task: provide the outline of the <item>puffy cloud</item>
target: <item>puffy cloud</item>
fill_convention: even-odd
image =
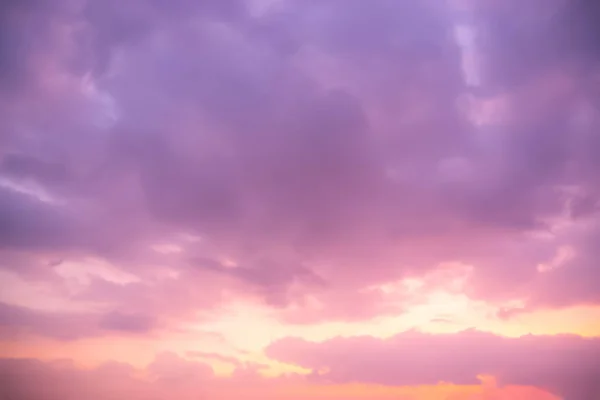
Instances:
[[[592,90],[598,62],[592,24],[586,22],[585,1],[555,7],[555,17],[536,17],[543,4],[497,6],[480,10],[477,17],[490,39],[481,51],[497,68],[474,105],[500,115],[497,127],[475,128],[459,112],[464,90],[457,47],[450,34],[454,12],[420,1],[283,1],[255,16],[243,1],[78,1],[37,2],[7,2],[2,15],[3,43],[0,47],[0,80],[11,88],[0,93],[1,140],[0,167],[0,252],[33,266],[59,287],[61,279],[51,276],[57,259],[81,261],[90,256],[102,258],[141,280],[124,286],[96,278],[74,297],[126,307],[126,314],[107,315],[103,326],[126,331],[146,331],[163,315],[191,317],[196,309],[209,309],[234,297],[259,297],[276,308],[283,320],[299,322],[370,317],[403,309],[363,289],[429,271],[442,262],[457,261],[473,265],[468,294],[490,300],[516,298],[528,300],[531,307],[597,302],[596,289],[588,284],[596,274],[589,245],[594,229],[578,232],[596,219],[594,200],[582,201],[570,217],[563,214],[581,197],[596,199],[598,173],[596,95]],[[537,264],[548,262],[566,241],[577,254],[571,265],[540,275]],[[583,27],[574,33],[578,48],[565,46],[575,20]],[[155,251],[164,242],[178,251]],[[56,202],[42,198],[41,189]],[[556,221],[571,226],[565,232]]]
[[[433,335],[410,331],[385,340],[368,337],[337,338],[321,343],[308,342],[300,339],[289,338],[273,343],[266,352],[273,358],[312,369],[318,373],[319,379],[334,382],[365,382],[389,385],[424,385],[445,382],[460,384],[471,384],[477,382],[478,377],[483,375],[496,377],[502,384],[514,384],[535,386],[548,389],[567,399],[592,399],[600,394],[598,383],[600,343],[599,339],[587,339],[575,336],[525,336],[518,338],[507,338],[474,331],[467,331],[457,334]]]

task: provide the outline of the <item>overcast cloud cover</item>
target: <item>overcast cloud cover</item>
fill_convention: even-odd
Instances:
[[[0,3],[0,332],[1,400],[110,399],[216,398],[241,397],[231,387],[252,387],[245,396],[303,399],[320,394],[342,399],[350,386],[414,389],[382,396],[411,399],[544,399],[593,400],[600,397],[600,324],[600,267],[600,54],[599,5],[593,0],[520,0],[440,1],[426,0],[5,0]],[[182,335],[191,340],[172,348],[144,347],[148,366],[138,366],[126,352],[118,362],[109,357],[90,366],[86,355],[121,339],[133,343],[164,343]],[[435,299],[446,309],[437,316],[437,331],[421,318]],[[243,349],[227,335],[248,331]],[[477,34],[476,45],[467,45],[456,36]],[[459,318],[452,307],[458,301],[470,308]],[[471,321],[446,329],[463,316]],[[397,328],[381,328],[398,319]]]

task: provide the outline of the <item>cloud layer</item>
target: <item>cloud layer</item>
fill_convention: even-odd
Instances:
[[[520,314],[582,306],[600,307],[598,256],[600,234],[599,33],[596,22],[600,11],[592,0],[444,2],[443,6],[428,0],[197,0],[55,0],[12,0],[0,5],[0,337],[4,340],[57,340],[65,342],[106,337],[146,337],[184,331],[193,326],[227,319],[223,310],[243,303],[260,308],[279,324],[301,328],[331,324],[355,324],[406,314],[431,294],[458,293],[508,319]],[[588,386],[586,361],[576,378],[570,360],[550,366],[539,382],[502,358],[488,365],[464,348],[465,334],[453,338],[421,338],[449,348],[451,359],[464,350],[475,364],[465,364],[467,374],[518,372],[514,382],[541,386],[559,374]],[[562,338],[505,340],[472,333],[487,355],[488,345],[512,352],[540,351],[545,360],[564,345],[576,355],[584,342]],[[363,337],[356,344],[366,346],[361,358],[387,351],[384,344]],[[369,370],[336,372],[337,365],[326,365],[334,378],[357,380]],[[289,343],[289,348],[309,346],[301,355],[310,357],[311,344]],[[448,374],[462,372],[445,363]],[[341,339],[328,345],[345,349]]]
[[[12,38],[4,47],[2,76],[12,89],[3,91],[2,214],[2,252],[16,259],[4,267],[22,273],[15,263],[46,272],[53,259],[97,257],[146,280],[150,269],[168,265],[186,279],[205,281],[220,280],[278,307],[301,304],[309,293],[328,306],[312,318],[350,318],[354,306],[344,307],[351,292],[436,268],[442,261],[472,264],[471,294],[476,297],[527,299],[530,307],[596,303],[598,294],[585,286],[594,273],[597,197],[597,174],[595,93],[589,89],[597,79],[592,27],[584,21],[582,3],[556,5],[553,17],[536,18],[534,2],[521,10],[514,3],[478,10],[478,24],[490,32],[478,57],[498,58],[485,97],[477,97],[471,112],[492,112],[500,122],[476,128],[456,104],[465,92],[458,60],[462,49],[452,40],[453,8],[435,10],[426,2],[392,3],[380,0],[368,6],[330,0],[323,2],[284,1],[258,12],[243,2],[132,2],[126,7],[108,2],[9,3],[3,16]],[[561,246],[569,246],[575,255],[542,276],[537,266],[551,262]],[[178,250],[167,255],[151,249],[165,243]],[[381,312],[375,297],[363,300],[373,305],[369,314]],[[570,35],[576,35],[577,47],[563,45]],[[571,32],[574,15],[583,26]],[[507,48],[514,36],[522,46]],[[214,292],[206,304],[218,302]]]
[[[387,391],[383,386],[369,385],[355,386],[346,391],[341,386],[316,384],[298,376],[273,379],[262,378],[252,369],[240,369],[231,378],[221,378],[214,376],[210,368],[205,364],[187,361],[170,353],[161,353],[146,369],[138,370],[126,364],[108,363],[93,369],[82,369],[67,360],[44,363],[29,359],[0,359],[1,380],[0,393],[3,397],[27,400],[77,398],[83,397],[93,400],[115,399],[125,397],[141,400],[175,396],[182,399],[195,399],[199,397],[208,399],[225,398],[251,399],[258,397],[268,399],[309,399],[318,394],[319,398],[338,400],[350,398],[393,399],[418,400],[423,393],[429,398],[458,400],[519,399],[554,400],[554,396],[541,390],[525,386],[507,386],[499,389],[492,382],[471,386],[442,385],[428,389],[401,388]],[[35,385],[25,383],[35,380]]]
[[[338,338],[322,343],[312,343],[297,339],[284,339],[271,345],[267,352],[276,359],[297,364],[315,371],[324,371],[318,378],[336,383],[365,382],[395,386],[414,386],[449,382],[457,384],[475,384],[479,376],[493,376],[503,383],[526,385],[545,388],[565,398],[586,399],[595,398],[600,392],[598,385],[599,371],[598,359],[600,344],[599,339],[584,339],[574,336],[525,336],[518,338],[505,338],[475,331],[467,331],[456,334],[442,335],[430,335],[417,332],[406,332],[386,340],[369,337]]]

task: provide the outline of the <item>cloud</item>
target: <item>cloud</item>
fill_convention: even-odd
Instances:
[[[119,312],[98,313],[62,312],[42,311],[0,303],[0,335],[6,338],[26,339],[30,335],[42,336],[60,340],[75,340],[83,338],[102,336],[117,332],[123,334],[146,334],[156,328],[156,322],[151,317],[141,314],[127,314]]]
[[[216,377],[206,364],[187,361],[171,353],[163,353],[156,356],[155,360],[144,369],[136,369],[127,364],[108,362],[95,368],[85,369],[77,366],[69,360],[46,362],[30,359],[0,359],[0,397],[23,400],[81,398],[93,400],[104,400],[125,397],[136,400],[175,397],[182,399],[195,399],[199,397],[209,400],[222,398],[249,399],[255,398],[276,399],[302,399],[316,396],[336,400],[351,398],[363,398],[368,394],[370,398],[379,400],[395,398],[417,400],[430,395],[454,400],[481,399],[505,399],[526,398],[540,400],[554,400],[555,398],[535,388],[512,386],[497,388],[488,380],[482,385],[464,387],[443,385],[436,387],[415,389],[405,388],[390,388],[366,385],[340,386],[311,384],[303,377],[266,378],[255,374],[235,374],[230,377]]]
[[[158,353],[152,362],[144,368],[137,369],[128,364],[113,362],[108,362],[92,368],[83,368],[68,360],[60,360],[45,362],[33,359],[0,359],[0,397],[27,400],[73,398],[87,398],[93,400],[105,400],[126,397],[138,400],[175,397],[182,399],[254,398],[258,395],[274,399],[282,393],[282,389],[286,386],[293,390],[285,395],[294,398],[293,387],[303,380],[296,376],[268,379],[260,376],[247,367],[238,369],[243,373],[227,377],[219,377],[214,374],[210,366],[202,362],[186,360],[173,353]],[[38,384],[31,385],[32,380]]]
[[[128,314],[117,312],[113,312],[104,316],[101,322],[101,326],[106,329],[111,330],[135,333],[143,333],[147,332],[153,328],[154,322],[151,317],[144,315]]]
[[[474,266],[468,283],[469,296],[492,301],[526,299],[530,308],[598,302],[594,286],[593,250],[586,244],[595,234],[583,228],[598,219],[593,205],[564,216],[580,197],[597,198],[597,95],[588,89],[597,79],[598,56],[592,41],[596,31],[586,19],[585,2],[572,2],[548,18],[537,17],[544,4],[498,6],[480,10],[477,19],[489,34],[481,50],[490,80],[470,101],[461,77],[458,48],[449,34],[455,13],[420,1],[303,1],[287,0],[255,16],[243,1],[156,1],[102,1],[12,2],[3,5],[0,78],[7,89],[0,93],[1,131],[0,178],[11,184],[0,187],[0,252],[38,267],[54,285],[62,285],[50,266],[55,259],[101,258],[141,280],[123,287],[99,278],[80,288],[77,297],[127,307],[127,313],[159,320],[164,313],[186,318],[234,298],[258,298],[277,309],[281,320],[303,323],[364,318],[402,311],[402,305],[390,305],[380,296],[359,291],[431,271],[441,263],[458,261]],[[536,266],[549,260],[566,241],[578,255],[569,267],[540,275]],[[475,113],[484,108],[501,121],[494,127],[476,128],[465,120],[460,104]],[[114,315],[104,322],[121,330],[146,330],[149,324]],[[33,184],[61,202],[59,206],[16,190]],[[179,250],[165,255],[152,249],[165,242]],[[198,265],[197,260],[213,260],[212,266]],[[581,22],[582,27],[572,33],[573,21]],[[156,278],[167,269],[171,278]]]
[[[598,379],[600,343],[599,339],[587,339],[575,336],[525,336],[518,338],[507,338],[475,331],[465,331],[457,334],[433,335],[411,331],[400,334],[389,339],[379,339],[368,337],[337,338],[321,343],[308,342],[300,339],[289,338],[273,343],[267,350],[267,354],[275,359],[323,372],[318,376],[323,380],[337,383],[362,382],[390,385],[424,385],[448,382],[459,384],[474,384],[480,375],[494,376],[503,384],[529,385],[547,389],[566,398],[589,399],[599,395]]]
[[[202,394],[202,385],[211,378],[210,367],[200,363],[188,363],[172,354],[162,354],[157,356],[154,362],[147,367],[150,381],[145,381],[134,376],[139,372],[127,364],[107,363],[91,370],[80,369],[71,363],[45,363],[34,360],[3,359],[1,363],[3,382],[1,392],[3,397],[19,399],[39,399],[43,398],[54,399],[80,397],[102,400],[127,395],[134,398],[145,399],[168,395],[167,388],[182,396],[197,396]],[[35,378],[36,385],[26,384]]]
[[[34,195],[22,193],[0,186],[0,217],[3,221],[0,236],[2,249],[13,247],[34,250],[60,247],[68,244],[77,245],[76,230],[76,221],[68,212],[60,207],[56,207],[38,199]]]

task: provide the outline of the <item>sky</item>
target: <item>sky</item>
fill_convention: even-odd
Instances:
[[[0,2],[0,400],[269,400],[600,400],[600,114],[600,8],[594,0],[7,0]]]

